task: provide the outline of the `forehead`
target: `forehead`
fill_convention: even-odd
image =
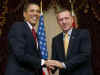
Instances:
[[[71,17],[71,15],[70,11],[66,11],[68,10],[61,12],[57,14],[58,19],[59,18],[64,17]]]
[[[29,9],[40,10],[40,7],[38,5],[34,4],[30,4],[27,9]]]

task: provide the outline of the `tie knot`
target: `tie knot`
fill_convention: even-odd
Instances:
[[[64,38],[68,38],[68,33],[66,33]]]

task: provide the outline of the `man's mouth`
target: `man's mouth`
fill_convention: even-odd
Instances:
[[[30,18],[32,18],[32,20],[36,20],[39,19],[35,16],[34,16]]]

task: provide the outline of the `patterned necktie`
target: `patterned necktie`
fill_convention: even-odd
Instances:
[[[34,28],[32,28],[32,33],[36,44],[37,46],[37,38],[36,33]]]
[[[64,44],[65,52],[65,56],[67,54],[69,41],[68,36],[68,34],[65,34],[64,40]]]

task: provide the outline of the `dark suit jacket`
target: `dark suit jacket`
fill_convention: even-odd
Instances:
[[[52,59],[60,61],[65,63],[66,67],[66,69],[60,69],[60,75],[92,75],[91,60],[91,43],[89,34],[87,30],[85,30],[81,29],[83,30],[76,29],[78,30],[74,29],[73,28],[72,33],[70,39],[68,48],[68,52],[67,55],[65,55],[64,50],[63,37],[63,33],[61,33],[55,37],[53,38],[52,45]]]
[[[42,75],[41,70],[41,56],[40,51],[36,46],[32,33],[26,22],[17,22],[14,24],[13,25],[8,35],[9,49],[10,54],[9,54],[7,67],[6,70],[5,75]]]

